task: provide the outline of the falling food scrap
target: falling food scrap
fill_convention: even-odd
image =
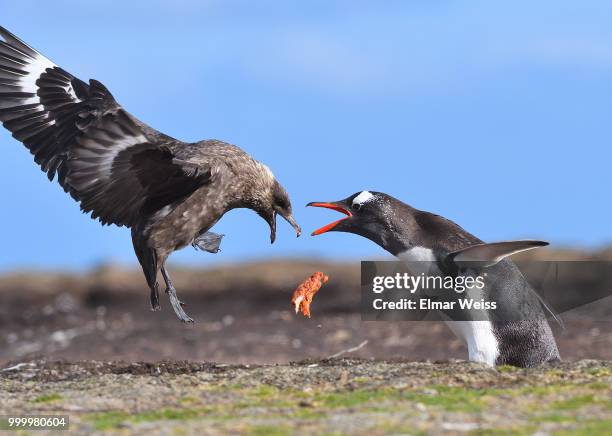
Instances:
[[[303,315],[310,318],[310,304],[312,303],[314,295],[318,292],[322,285],[328,281],[329,277],[321,272],[316,272],[300,284],[294,292],[292,298],[291,302],[294,306],[296,315],[301,310]]]

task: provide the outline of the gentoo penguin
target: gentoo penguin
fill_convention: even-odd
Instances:
[[[95,80],[85,83],[49,60],[5,29],[0,26],[0,121],[34,156],[35,161],[51,180],[56,176],[63,189],[79,202],[82,211],[104,224],[130,227],[135,252],[142,267],[150,290],[152,310],[160,309],[157,276],[161,270],[172,306],[181,322],[193,322],[183,309],[165,265],[168,255],[190,244],[213,253],[218,251],[221,236],[208,231],[227,211],[237,208],[254,209],[269,225],[271,242],[275,241],[277,213],[291,224],[299,236],[300,228],[293,217],[289,197],[267,166],[257,161],[236,146],[214,139],[187,144],[157,131],[135,118],[120,105],[103,84]],[[159,77],[161,85],[168,78]]]
[[[408,261],[428,261],[445,274],[454,274],[474,268],[485,268],[488,276],[496,278],[494,285],[484,288],[507,313],[518,313],[517,319],[495,320],[472,319],[468,316],[462,321],[446,320],[449,326],[467,345],[470,360],[485,363],[492,366],[506,364],[523,367],[529,367],[560,359],[555,339],[544,313],[543,304],[514,263],[505,257],[519,252],[548,244],[540,241],[516,241],[487,244],[451,221],[438,215],[416,209],[384,193],[361,191],[343,200],[332,202],[313,202],[306,205],[333,209],[348,216],[314,231],[313,236],[332,231],[353,233],[368,238],[398,258]]]

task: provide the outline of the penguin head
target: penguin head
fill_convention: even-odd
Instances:
[[[337,211],[346,215],[346,217],[326,225],[314,231],[311,236],[319,235],[331,231],[353,233],[368,238],[381,245],[382,240],[389,231],[389,223],[393,212],[392,202],[393,198],[380,192],[368,191],[360,191],[342,200],[331,202],[310,202],[307,206],[327,208]]]

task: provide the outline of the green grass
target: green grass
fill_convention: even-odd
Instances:
[[[358,384],[365,383],[371,380],[369,377],[365,377],[359,376],[361,377],[355,377],[350,380],[351,384],[352,383]]]
[[[580,422],[581,418],[580,411],[583,407],[595,405],[606,405],[610,408],[608,400],[601,399],[591,394],[578,394],[566,399],[554,401],[550,403],[540,406],[544,414],[530,417],[530,421],[540,423],[544,422],[562,424],[575,424]]]
[[[118,426],[129,419],[131,415],[127,413],[123,412],[115,411],[101,413],[90,416],[86,419],[92,422],[96,430],[107,430]]]
[[[480,412],[486,404],[487,400],[486,396],[498,394],[497,390],[489,389],[466,389],[462,387],[438,386],[431,386],[426,389],[436,393],[412,392],[404,392],[402,398],[429,406],[438,407],[447,411],[466,412]]]
[[[262,385],[258,387],[250,390],[249,393],[252,396],[263,399],[278,396],[280,390],[274,386],[266,385]]]
[[[594,399],[596,398],[592,395],[578,395],[565,400],[556,401],[551,404],[551,408],[554,409],[563,411],[564,410],[568,411],[572,410],[576,410],[587,405],[596,404],[600,403],[602,401]]]
[[[566,414],[562,414],[553,412],[554,413],[549,413],[531,418],[530,421],[538,423],[542,423],[546,422],[551,423],[575,423],[578,419],[574,416]]]
[[[585,370],[586,373],[599,377],[601,377],[612,376],[612,368],[606,367],[601,367],[599,368],[589,368]]]
[[[54,393],[50,394],[45,394],[37,397],[32,401],[35,403],[47,403],[54,402],[64,399],[61,395]]]
[[[381,432],[384,434],[398,435],[402,435],[423,436],[427,435],[428,433],[415,427],[415,426],[408,423],[384,422],[379,423],[371,429],[375,434],[379,434]]]
[[[196,406],[202,402],[194,397],[183,397],[178,401],[186,408],[168,408],[129,414],[116,411],[89,415],[86,419],[92,422],[96,430],[106,430],[115,428],[125,423],[133,423],[161,421],[184,421],[205,418],[220,422],[225,421],[230,421],[236,418],[236,411],[252,408],[266,408],[269,412],[265,416],[282,418],[288,416],[277,411],[296,407],[296,414],[305,417],[309,416],[309,411],[298,406],[299,401],[293,401],[287,398],[288,392],[280,390],[272,386],[264,385],[256,388],[241,388],[237,394],[238,400],[230,403],[217,403],[204,407]],[[240,389],[235,386],[235,390]]]
[[[564,435],[581,436],[606,435],[612,434],[612,419],[603,419],[601,420],[590,420],[570,429],[564,430],[559,431],[554,433],[555,436],[566,436]]]
[[[610,384],[608,383],[599,382],[595,382],[587,385],[585,386],[588,388],[596,390],[609,390],[610,388]]]
[[[316,405],[326,409],[352,408],[373,403],[392,402],[394,408],[403,402],[412,402],[440,408],[448,411],[471,412],[479,412],[487,404],[487,395],[498,395],[498,390],[475,389],[469,390],[462,387],[454,387],[434,385],[422,388],[417,391],[410,391],[387,388],[372,390],[359,389],[346,392],[319,393],[315,395],[313,399]],[[382,407],[388,411],[390,407]]]
[[[283,426],[261,425],[252,425],[254,426],[249,426],[244,429],[245,433],[249,435],[258,436],[282,436],[294,434],[289,426]]]
[[[290,414],[291,418],[303,420],[313,420],[320,419],[326,416],[328,412],[318,410],[313,408],[300,408],[295,410]]]
[[[205,415],[211,413],[211,409],[207,408],[187,409],[167,409],[154,410],[131,414],[124,412],[114,411],[90,415],[88,418],[93,424],[96,430],[106,430],[118,427],[120,425],[127,422],[134,423],[168,420],[173,420],[184,421],[194,419]]]
[[[201,403],[201,401],[197,398],[190,396],[187,396],[180,398],[180,400],[179,400],[182,405],[187,405],[185,406]]]
[[[518,409],[526,423],[515,428],[482,429],[473,434],[532,434],[542,423],[554,423],[562,427],[581,424],[588,430],[601,424],[581,422],[575,415],[584,406],[608,404],[601,395],[601,389],[609,387],[603,383],[581,384],[579,392],[570,391],[575,385],[554,384],[543,386],[518,386],[514,388],[469,388],[462,386],[430,385],[412,389],[398,389],[390,387],[367,389],[361,388],[340,391],[283,389],[270,385],[254,387],[227,385],[222,390],[227,394],[222,401],[209,404],[202,398],[187,396],[180,398],[176,408],[168,408],[137,413],[112,412],[89,415],[86,419],[93,423],[96,430],[108,430],[124,424],[157,421],[185,421],[202,419],[215,424],[231,427],[246,417],[267,420],[261,424],[249,424],[240,429],[249,434],[263,434],[282,435],[290,433],[296,421],[303,425],[313,425],[336,413],[391,412],[406,417],[415,413],[415,404],[420,403],[433,411],[438,410],[455,413],[481,414],[502,395]],[[390,431],[401,432],[405,429],[391,421],[387,425]],[[561,394],[562,400],[552,401]],[[267,425],[277,421],[280,425]]]
[[[366,390],[360,389],[346,392],[333,392],[316,394],[313,399],[316,405],[320,405],[323,409],[351,408],[359,405],[376,401],[397,399],[399,396],[399,391],[389,389],[371,390]]]
[[[513,373],[517,372],[521,370],[522,369],[511,365],[501,365],[496,367],[497,371],[501,373]]]
[[[532,425],[524,425],[522,426],[514,426],[509,428],[487,429],[480,429],[469,432],[470,435],[479,436],[512,436],[533,435],[537,431],[537,427]]]

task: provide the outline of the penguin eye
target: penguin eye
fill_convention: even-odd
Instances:
[[[352,209],[355,211],[359,211],[360,210],[362,205],[359,203],[353,203],[352,205]]]

